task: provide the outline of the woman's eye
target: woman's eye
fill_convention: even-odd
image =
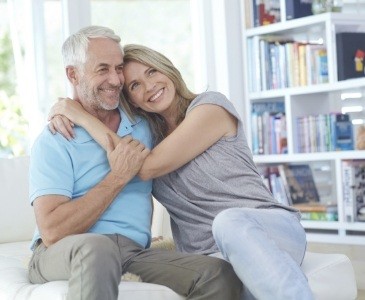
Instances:
[[[131,86],[131,90],[133,90],[137,88],[138,87],[138,83],[133,83]]]
[[[150,69],[148,73],[150,74],[148,75],[151,75],[155,73],[156,71],[156,69]]]

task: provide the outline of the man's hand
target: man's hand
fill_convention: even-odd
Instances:
[[[117,145],[114,144],[113,140],[109,134],[107,134],[107,155],[111,171],[116,177],[121,179],[124,183],[128,182],[137,174],[141,167],[144,161],[150,152],[150,150],[145,147],[145,145],[134,139],[130,136],[126,136],[120,139]]]

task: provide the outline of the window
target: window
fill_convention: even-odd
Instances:
[[[166,55],[175,65],[180,71],[189,88],[194,91],[193,59],[195,51],[194,50],[190,3],[190,0],[121,0],[117,1],[107,0],[91,0],[91,20],[92,24],[106,26],[112,28],[122,39],[122,45],[132,43],[145,45]]]
[[[199,55],[201,45],[196,40],[191,14],[197,6],[191,7],[196,0],[66,0],[0,0],[0,139],[0,157],[16,156],[29,154],[30,146],[46,124],[48,111],[59,96],[67,96],[67,83],[61,55],[61,46],[68,31],[73,32],[84,26],[91,24],[107,26],[112,28],[121,36],[123,44],[132,43],[143,44],[163,53],[172,61],[181,72],[189,88],[195,92],[200,92],[206,88],[205,77],[197,69],[197,65],[202,65]]]
[[[23,70],[24,54],[24,37],[17,32],[17,27],[22,25],[24,11],[20,9],[15,11],[14,6],[16,1],[7,3],[3,0],[0,3],[0,157],[5,157],[23,155],[27,153],[28,140],[27,138],[28,124],[24,109],[24,100],[21,96],[22,91],[21,86],[22,82],[21,78]]]

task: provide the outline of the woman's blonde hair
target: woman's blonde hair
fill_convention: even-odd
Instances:
[[[177,112],[176,125],[180,124],[185,117],[186,111],[190,103],[197,95],[191,92],[187,87],[179,71],[167,57],[156,51],[145,46],[133,44],[124,46],[124,63],[126,64],[131,61],[135,61],[155,69],[169,78],[173,83],[176,90],[176,95],[177,99],[176,108]],[[140,115],[146,118],[150,124],[155,140],[156,144],[166,137],[168,130],[167,125],[162,117],[156,113],[146,112],[141,109],[134,106],[128,98],[128,93],[124,89],[122,97],[121,105],[128,115]]]

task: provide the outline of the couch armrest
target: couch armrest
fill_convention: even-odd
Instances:
[[[30,241],[33,235],[35,227],[35,219],[33,209],[30,204],[28,199],[29,185],[28,179],[29,167],[29,157],[25,156],[11,159],[0,159],[0,180],[1,184],[0,193],[0,201],[1,205],[0,214],[0,229],[1,227],[0,243],[23,241]]]

